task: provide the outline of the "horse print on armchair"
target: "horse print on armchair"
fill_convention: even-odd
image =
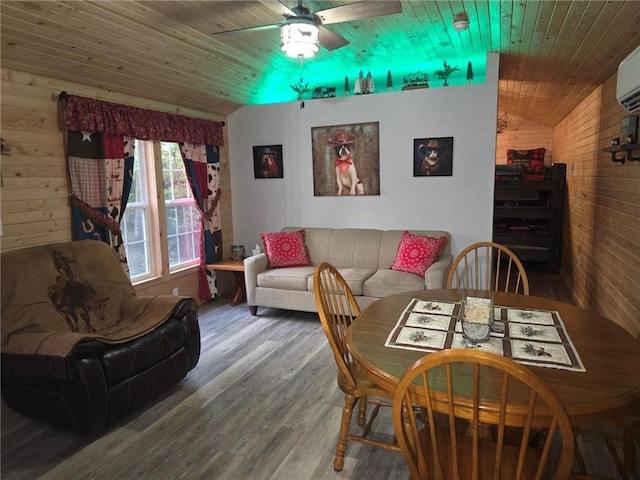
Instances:
[[[38,420],[85,434],[99,432],[160,395],[177,383],[197,364],[200,353],[200,335],[195,301],[190,298],[171,295],[137,296],[129,278],[109,246],[95,239],[30,247],[2,253],[2,317],[1,369],[2,375],[2,394],[6,404],[13,409]]]
[[[109,297],[99,298],[95,289],[73,273],[70,265],[76,262],[75,258],[69,258],[57,251],[52,252],[53,263],[58,273],[54,282],[48,287],[48,294],[55,308],[65,319],[71,331],[79,332],[79,316],[84,322],[86,332],[97,332],[90,322],[92,315],[98,321],[104,320],[105,304]]]

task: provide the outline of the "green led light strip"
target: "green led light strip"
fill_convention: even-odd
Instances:
[[[274,60],[273,68],[266,72],[264,78],[260,79],[256,89],[257,93],[249,100],[248,104],[255,105],[297,101],[297,93],[289,86],[296,84],[302,77],[312,91],[314,87],[333,87],[337,97],[345,96],[344,90],[345,78],[347,75],[350,89],[349,95],[354,95],[354,83],[361,70],[365,76],[370,72],[375,84],[374,93],[387,92],[387,73],[391,72],[393,91],[402,91],[404,77],[417,72],[427,73],[429,88],[442,87],[443,81],[435,76],[435,71],[443,69],[442,60],[425,62],[408,62],[405,58],[393,63],[373,63],[368,66],[355,61],[352,66],[345,66],[325,52],[324,59],[320,55],[305,61],[301,67],[297,60],[282,56]],[[450,66],[457,66],[458,70],[453,72],[448,80],[449,86],[467,85],[467,63],[472,61],[473,77],[471,84],[484,82],[486,73],[486,55],[479,57],[464,57],[453,59],[445,59]],[[312,92],[304,94],[304,100],[312,99]]]

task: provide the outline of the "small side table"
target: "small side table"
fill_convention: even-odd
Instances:
[[[235,306],[246,301],[246,294],[244,276],[244,264],[243,260],[234,260],[230,259],[211,263],[213,264],[206,264],[205,267],[210,270],[229,271],[233,271],[235,278],[235,290],[230,305]]]

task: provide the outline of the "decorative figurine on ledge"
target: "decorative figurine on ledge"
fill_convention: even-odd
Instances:
[[[454,71],[459,70],[459,67],[456,66],[452,67],[444,59],[443,64],[443,69],[437,70],[435,72],[435,76],[443,81],[443,86],[449,86],[448,79]]]
[[[375,88],[373,79],[370,70],[367,75],[365,79],[362,70],[359,73],[358,79],[355,81],[354,88],[354,94],[358,95],[361,94],[369,94],[374,92]]]
[[[330,98],[336,96],[336,91],[335,87],[320,86],[314,88],[312,92],[312,98],[316,99],[323,98]]]
[[[403,76],[403,85],[402,90],[406,90],[418,88],[429,88],[428,79],[428,75],[418,71],[419,72],[412,73],[407,76]]]
[[[300,109],[304,108],[304,104],[303,97],[304,94],[310,91],[309,82],[304,82],[303,78],[299,78],[301,79],[295,84],[290,86],[291,89],[295,91],[298,95],[297,100],[300,101]]]

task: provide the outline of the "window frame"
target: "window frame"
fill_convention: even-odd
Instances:
[[[134,286],[157,280],[167,281],[173,276],[190,270],[199,268],[200,262],[199,242],[195,249],[196,257],[193,261],[170,266],[169,261],[168,236],[164,190],[164,174],[162,160],[162,152],[161,141],[143,140],[136,139],[136,151],[143,150],[143,155],[136,154],[136,161],[145,161],[146,182],[148,199],[148,226],[147,230],[149,250],[149,260],[150,272],[131,279]],[[197,214],[199,214],[197,202],[191,197]],[[129,207],[128,203],[125,216]],[[188,188],[191,195],[190,185]],[[183,198],[179,201],[184,203]]]
[[[202,223],[198,221],[199,229],[199,236],[196,238],[197,242],[193,247],[196,254],[196,259],[179,263],[173,266],[169,265],[169,230],[167,222],[167,206],[185,206],[192,205],[194,208],[194,215],[199,219],[200,213],[196,200],[195,200],[182,158],[180,153],[180,159],[181,165],[184,171],[186,184],[187,198],[177,198],[167,199],[164,193],[164,181],[162,186],[163,212],[162,216],[165,220],[164,224],[166,229],[165,241],[165,245],[167,253],[167,263],[170,273],[176,273],[194,267],[199,266],[200,262],[200,245],[202,234]],[[158,142],[159,163],[160,165],[160,179],[164,180],[164,171],[162,163],[162,152],[161,143],[171,143],[178,144],[175,142]]]

